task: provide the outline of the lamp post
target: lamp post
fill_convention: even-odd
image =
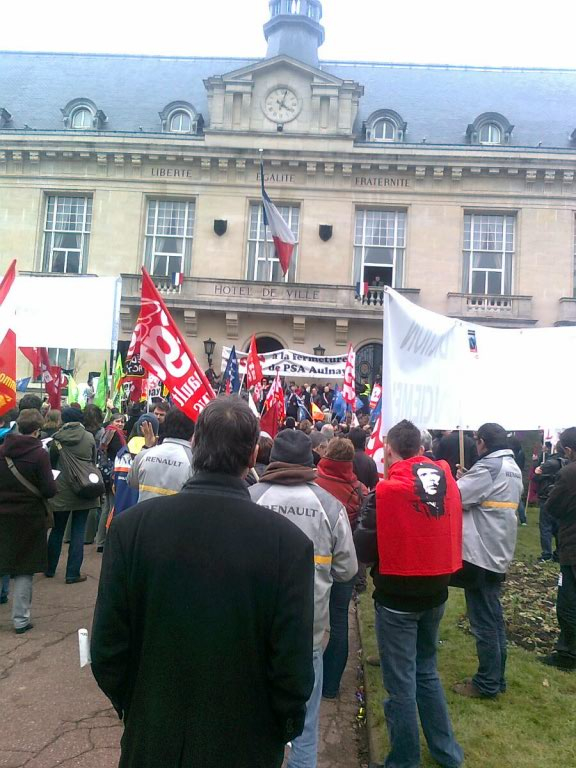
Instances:
[[[212,357],[216,346],[216,342],[209,337],[208,339],[203,341],[205,353],[208,359],[208,366],[210,367],[212,364]]]
[[[314,351],[314,355],[319,357],[324,356],[326,350],[325,349],[321,344],[319,344],[312,350]]]

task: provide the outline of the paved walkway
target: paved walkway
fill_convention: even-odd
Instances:
[[[5,768],[47,768],[117,768],[122,728],[116,715],[94,681],[89,667],[79,668],[77,630],[82,627],[90,628],[101,558],[92,546],[87,548],[83,570],[89,577],[86,583],[71,585],[64,584],[62,562],[55,579],[49,580],[41,576],[35,577],[32,611],[35,628],[22,636],[14,635],[10,618],[10,604],[0,606],[0,767]],[[335,702],[323,702],[321,726],[321,751],[318,768],[354,768],[358,767],[356,734],[353,726],[356,714],[355,690],[358,645],[355,618],[351,612],[351,651],[341,699]]]

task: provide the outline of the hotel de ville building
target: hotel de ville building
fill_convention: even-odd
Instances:
[[[254,331],[262,352],[283,347],[309,353],[344,354],[350,341],[356,349],[359,371],[372,378],[382,366],[382,287],[389,284],[422,306],[450,316],[505,328],[576,324],[575,241],[576,189],[576,71],[325,61],[318,58],[325,34],[320,0],[271,0],[264,31],[267,47],[265,58],[244,59],[36,53],[0,53],[0,271],[15,257],[21,272],[71,274],[122,275],[120,350],[125,350],[138,313],[141,265],[146,266],[199,361],[206,364],[203,340],[214,339],[216,368],[223,344],[245,350]],[[261,214],[259,157],[263,156],[266,190],[293,231],[297,243],[289,273],[283,276]],[[104,352],[52,348],[53,360],[82,379],[100,368]],[[171,288],[173,272],[184,275],[180,288]]]

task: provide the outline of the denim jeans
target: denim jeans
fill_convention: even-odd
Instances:
[[[0,599],[2,602],[6,602],[9,594],[10,578],[9,574],[4,576],[0,577]]]
[[[329,611],[330,617],[330,638],[323,655],[323,685],[322,692],[325,696],[334,697],[338,695],[340,683],[348,658],[348,610],[357,577],[347,582],[333,582],[330,595]]]
[[[480,692],[488,696],[494,696],[506,690],[505,670],[507,655],[507,643],[505,625],[500,601],[501,587],[501,582],[484,581],[476,588],[465,588],[465,594],[468,616],[472,633],[475,638],[479,665],[477,673],[473,678],[473,682]]]
[[[33,575],[18,575],[13,577],[13,590],[12,617],[14,628],[19,629],[27,626],[30,622],[30,610],[32,595]]]
[[[556,649],[558,654],[572,661],[576,660],[576,566],[568,565],[561,566],[562,584],[558,587],[557,602],[557,616],[560,629],[560,635],[557,642]]]
[[[539,506],[540,506],[539,523],[540,534],[541,556],[544,559],[551,559],[553,554],[552,543],[553,537],[557,539],[557,531],[558,527],[556,521],[550,515],[545,512],[545,503],[547,502],[540,501]]]
[[[64,511],[54,511],[54,526],[51,531],[48,540],[48,565],[47,574],[54,575],[60,558],[64,533],[69,514],[72,514],[71,534],[66,571],[66,578],[77,578],[80,574],[80,570],[83,560],[84,534],[89,510]]]
[[[292,742],[292,746],[286,768],[316,768],[317,764],[318,744],[319,715],[321,699],[323,671],[322,654],[322,649],[315,649],[313,655],[313,662],[315,675],[314,688],[306,706],[306,715],[303,733]]]
[[[418,715],[431,755],[439,764],[448,768],[457,768],[463,761],[463,751],[454,736],[443,688],[438,675],[436,653],[439,624],[444,612],[444,605],[421,612],[403,613],[392,611],[376,603],[376,631],[381,663],[382,678],[389,697],[383,702],[390,742],[390,751],[385,762],[385,768],[417,768],[420,764],[420,748],[418,724]]]
[[[527,523],[526,510],[525,504],[523,500],[524,499],[520,499],[518,507],[518,512],[519,522],[522,524]]]

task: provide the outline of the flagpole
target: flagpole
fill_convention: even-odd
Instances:
[[[268,228],[266,222],[266,216],[264,210],[264,206],[262,205],[263,218],[264,230],[264,254],[269,264],[272,264],[272,260],[270,258],[270,251],[267,234],[268,234]],[[263,154],[264,150],[261,148],[257,151],[259,151],[260,162],[261,188],[263,194],[264,186],[264,177]],[[271,280],[268,280],[269,283]]]

